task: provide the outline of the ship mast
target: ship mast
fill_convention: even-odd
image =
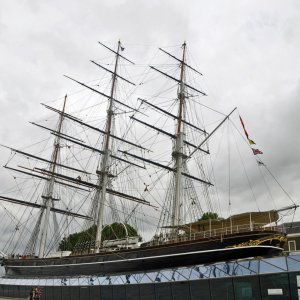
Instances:
[[[109,106],[107,112],[106,131],[105,129],[104,143],[103,154],[100,165],[100,170],[97,170],[98,178],[97,187],[95,195],[94,200],[98,205],[97,225],[95,245],[95,252],[99,254],[99,250],[101,247],[101,241],[103,225],[103,219],[104,207],[106,196],[108,183],[110,174],[109,173],[109,167],[111,156],[111,141],[110,136],[113,131],[114,100],[115,89],[117,77],[117,72],[119,57],[119,53],[121,49],[121,44],[119,40],[116,55],[114,70],[112,74],[112,82],[109,101]]]
[[[39,258],[44,257],[45,251],[47,232],[49,224],[49,220],[50,212],[52,206],[53,200],[53,193],[55,178],[54,174],[56,170],[60,149],[60,137],[61,136],[57,135],[54,142],[54,149],[52,155],[52,160],[51,164],[52,166],[50,171],[49,180],[46,184],[45,191],[42,197],[44,200],[46,209],[43,211],[44,217],[43,222],[40,233],[40,238],[39,255],[38,253]],[[65,109],[67,96],[66,94],[64,101],[62,113],[61,112],[57,131],[60,135],[61,132]]]
[[[112,152],[113,139],[139,149],[148,150],[139,144],[134,143],[127,139],[114,135],[114,124],[115,110],[117,106],[121,106],[132,111],[138,112],[138,110],[115,98],[115,94],[117,79],[122,80],[134,86],[136,84],[117,74],[119,59],[122,59],[134,65],[134,63],[119,53],[124,50],[119,40],[117,52],[111,49],[100,42],[98,43],[116,55],[113,71],[91,60],[91,62],[107,72],[112,73],[112,81],[110,93],[106,94],[84,83],[65,75],[69,79],[99,95],[108,99],[108,106],[105,129],[103,130],[84,122],[77,117],[66,113],[65,110],[67,95],[64,100],[63,109],[59,110],[47,105],[43,104],[45,108],[59,114],[59,121],[56,130],[31,122],[32,124],[50,132],[55,136],[54,147],[50,160],[45,158],[9,147],[0,145],[9,149],[17,154],[49,164],[49,169],[40,168],[36,167],[32,168],[18,165],[16,168],[5,165],[6,169],[40,179],[46,181],[42,195],[42,204],[35,203],[15,198],[1,196],[0,201],[3,201],[25,206],[39,209],[40,212],[26,248],[26,253],[31,255],[35,254],[36,245],[38,244],[38,256],[42,259],[45,255],[46,243],[50,220],[50,212],[57,213],[68,216],[84,219],[89,221],[93,220],[97,226],[96,241],[96,252],[99,252],[101,245],[101,232],[103,228],[103,222],[104,206],[107,194],[145,205],[153,206],[142,197],[138,197],[114,189],[110,184],[112,175],[110,170],[111,160],[115,160],[119,162],[124,163],[126,167],[133,166],[144,169],[145,166],[132,162],[125,157],[121,157]],[[96,173],[98,177],[96,184],[87,180],[83,180],[72,175],[58,173],[58,167],[77,173],[90,174],[85,170],[72,167],[59,162],[61,139],[98,154],[103,158],[99,161]],[[86,215],[68,210],[58,209],[54,207],[54,200],[60,200],[53,197],[54,191],[54,186],[56,183],[65,187],[90,193],[90,189],[95,189],[92,206],[92,215]],[[65,118],[72,122],[104,135],[102,149],[96,148],[89,145],[84,141],[75,137],[62,133],[62,125]],[[54,226],[58,221],[54,220]],[[56,233],[58,239],[58,230]]]
[[[184,42],[182,46],[182,56],[178,58],[170,53],[160,48],[159,49],[173,59],[179,62],[179,69],[180,73],[179,78],[169,75],[156,67],[150,65],[151,69],[174,81],[178,84],[177,98],[178,108],[176,116],[168,110],[154,104],[144,99],[138,99],[144,104],[168,117],[176,120],[174,135],[173,134],[159,127],[151,125],[146,122],[135,117],[131,117],[131,119],[141,124],[167,136],[173,139],[173,150],[172,154],[173,162],[173,166],[166,165],[131,153],[127,151],[120,151],[125,154],[134,158],[148,163],[173,173],[170,189],[172,193],[168,192],[166,201],[168,206],[168,214],[163,213],[160,219],[158,229],[163,228],[170,228],[172,238],[176,238],[180,224],[186,216],[183,213],[185,203],[183,203],[185,197],[191,198],[190,194],[194,192],[194,197],[198,197],[195,193],[192,181],[196,181],[206,185],[213,185],[208,181],[192,175],[188,171],[186,163],[187,155],[185,152],[185,145],[198,150],[209,155],[209,151],[200,147],[195,145],[186,139],[185,130],[186,127],[192,128],[201,134],[206,136],[208,133],[204,130],[186,120],[186,99],[187,90],[191,90],[200,95],[206,96],[204,92],[190,85],[186,81],[186,69],[190,69],[200,75],[202,74],[186,63],[186,43]],[[188,193],[184,187],[187,183],[192,191]],[[197,209],[201,212],[202,208],[198,205]]]
[[[172,154],[175,159],[175,168],[176,172],[175,177],[175,196],[172,209],[171,221],[171,225],[173,229],[173,235],[177,234],[177,227],[180,223],[180,208],[182,189],[182,175],[184,150],[183,146],[184,146],[183,140],[184,134],[183,122],[182,122],[184,114],[185,98],[185,62],[186,48],[186,44],[184,41],[183,48],[183,53],[181,66],[180,77],[179,90],[178,94],[179,106],[177,122],[176,136],[175,145],[175,150]]]

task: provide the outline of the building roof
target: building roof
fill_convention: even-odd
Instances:
[[[300,233],[300,221],[295,221],[297,222],[293,222],[283,223],[282,225],[286,234],[289,234]]]

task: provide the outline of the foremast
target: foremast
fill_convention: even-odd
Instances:
[[[209,151],[198,146],[187,140],[185,130],[186,127],[192,128],[202,135],[207,135],[206,131],[191,123],[186,120],[186,106],[187,90],[191,90],[204,97],[206,94],[200,90],[190,85],[186,81],[186,68],[190,69],[200,75],[201,73],[186,63],[186,43],[184,42],[182,46],[182,56],[178,58],[170,53],[160,48],[159,49],[173,59],[180,63],[179,68],[180,73],[178,78],[162,71],[156,67],[150,65],[151,69],[174,81],[178,84],[177,97],[177,112],[175,115],[169,110],[156,105],[144,99],[139,99],[142,103],[155,110],[176,121],[174,134],[171,133],[161,128],[147,123],[134,117],[131,117],[133,120],[173,139],[173,153],[172,151],[173,167],[158,162],[135,155],[127,151],[120,151],[125,154],[153,165],[173,173],[172,180],[169,186],[163,210],[158,224],[157,231],[161,237],[166,228],[168,230],[166,238],[176,239],[181,224],[186,221],[187,215],[192,215],[186,210],[186,206],[191,199],[191,194],[193,194],[193,204],[198,214],[202,212],[201,206],[197,197],[194,186],[193,181],[199,182],[206,185],[212,185],[209,181],[190,174],[187,167],[186,161],[187,159],[186,146],[196,149],[208,155]],[[184,187],[189,184],[189,191]]]
[[[120,53],[121,48],[121,44],[119,40],[116,55],[114,70],[112,74],[112,82],[107,113],[106,126],[104,140],[103,154],[99,166],[101,167],[97,171],[98,178],[97,187],[94,198],[94,200],[98,205],[98,211],[96,223],[97,226],[95,244],[95,252],[99,253],[101,247],[101,243],[103,224],[103,220],[104,208],[106,197],[107,191],[107,187],[109,183],[109,177],[112,176],[109,172],[109,168],[111,157],[111,140],[110,136],[113,131],[114,101],[115,92],[117,76],[117,72]]]
[[[40,232],[40,238],[39,255],[38,253],[39,258],[44,257],[45,253],[46,240],[49,223],[50,211],[54,201],[53,196],[55,177],[54,175],[56,170],[60,149],[60,138],[59,134],[61,133],[64,116],[66,101],[68,96],[65,96],[62,113],[60,115],[57,132],[59,133],[55,138],[54,144],[54,148],[51,159],[51,164],[49,177],[50,177],[46,184],[44,193],[43,193],[42,197],[44,200],[45,208],[42,213],[44,215]]]
[[[176,129],[175,150],[172,154],[175,160],[175,165],[174,169],[176,170],[175,177],[175,196],[172,209],[171,221],[171,225],[173,229],[172,235],[175,236],[177,235],[177,228],[180,224],[180,204],[182,200],[182,173],[183,169],[184,147],[184,125],[183,121],[185,104],[185,64],[186,48],[186,44],[184,41],[183,48],[183,52],[180,74],[180,78],[178,96],[179,103],[178,114]]]

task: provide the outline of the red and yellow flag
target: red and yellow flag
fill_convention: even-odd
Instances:
[[[247,132],[243,121],[241,117],[242,116],[239,116],[240,120],[241,123],[245,134],[249,144],[252,145],[256,143],[251,139],[249,137],[248,132]]]

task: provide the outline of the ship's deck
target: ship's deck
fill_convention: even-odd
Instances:
[[[194,241],[203,239],[214,238],[220,238],[232,235],[239,235],[247,233],[250,234],[253,232],[268,232],[276,234],[284,234],[283,226],[266,226],[266,223],[260,224],[256,223],[254,224],[243,224],[235,225],[227,227],[220,228],[216,228],[208,230],[196,232],[192,232],[192,229],[189,234],[184,234],[180,235],[175,238],[171,238],[169,235],[163,234],[155,236],[151,241],[143,243],[142,246],[153,246],[170,244],[174,244],[180,242]]]

